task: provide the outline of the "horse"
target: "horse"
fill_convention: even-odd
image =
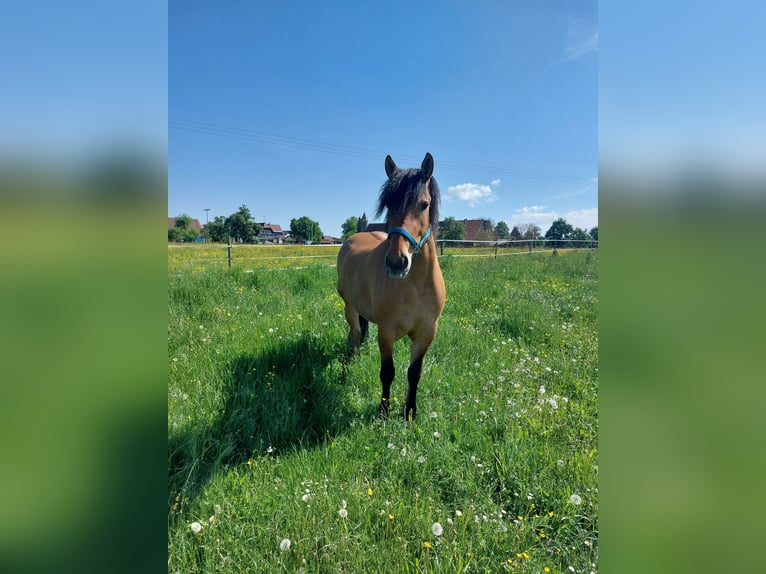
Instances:
[[[348,338],[349,356],[353,357],[367,336],[369,321],[377,324],[381,366],[379,374],[382,390],[378,411],[383,417],[389,414],[391,384],[395,377],[393,354],[394,343],[406,335],[411,339],[410,363],[407,371],[408,387],[403,413],[405,420],[415,419],[417,413],[416,398],[424,357],[436,335],[446,296],[444,279],[438,262],[434,230],[438,224],[439,186],[433,177],[434,161],[430,153],[426,153],[420,169],[399,169],[389,154],[385,159],[385,171],[388,178],[381,188],[375,218],[385,211],[387,232],[359,232],[348,238],[339,251],[337,259],[338,284],[337,291],[345,303],[345,317],[350,329]]]

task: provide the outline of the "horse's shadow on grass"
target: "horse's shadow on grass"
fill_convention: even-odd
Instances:
[[[190,430],[171,437],[168,446],[169,466],[168,491],[170,509],[177,510],[198,496],[201,490],[215,474],[233,465],[245,464],[252,458],[286,453],[297,448],[310,448],[344,431],[355,415],[347,406],[344,367],[338,359],[342,354],[323,340],[306,333],[296,341],[288,342],[280,340],[271,341],[269,349],[259,354],[242,354],[228,364],[228,374],[222,390],[224,405],[209,425],[190,425]]]

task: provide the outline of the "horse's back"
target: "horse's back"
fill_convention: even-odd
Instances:
[[[364,260],[371,255],[372,251],[382,243],[387,238],[386,234],[379,232],[359,232],[348,238],[343,244],[338,254],[337,266],[339,277],[343,276],[348,269],[356,264],[360,264]]]

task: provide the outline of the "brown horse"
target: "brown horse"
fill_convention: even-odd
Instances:
[[[438,224],[439,188],[433,176],[434,160],[427,152],[420,169],[399,169],[391,157],[386,157],[385,168],[388,179],[381,188],[376,217],[385,210],[388,234],[380,232],[360,232],[348,238],[339,251],[337,263],[338,277],[338,292],[345,302],[345,317],[350,326],[349,343],[351,355],[355,353],[366,336],[369,320],[378,325],[378,341],[381,358],[380,376],[382,391],[379,412],[384,415],[389,413],[390,388],[395,375],[393,348],[395,341],[408,334],[412,344],[407,376],[409,385],[404,408],[404,420],[416,417],[416,395],[424,357],[437,333],[438,323],[445,301],[445,285],[437,257],[433,228]]]

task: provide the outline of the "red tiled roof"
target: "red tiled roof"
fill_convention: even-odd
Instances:
[[[202,231],[202,226],[199,220],[195,218],[191,219],[191,227],[199,231]],[[175,226],[176,218],[172,217],[168,217],[168,230],[173,229]]]

